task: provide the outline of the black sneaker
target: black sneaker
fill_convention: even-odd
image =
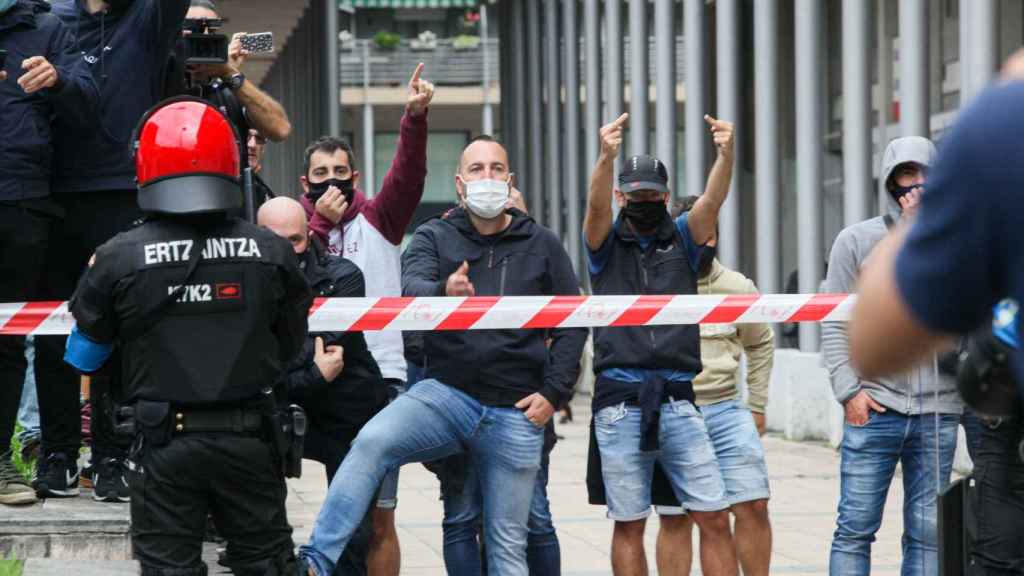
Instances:
[[[45,462],[40,461],[37,477],[33,483],[38,498],[49,498],[72,497],[79,495],[79,473],[76,460],[70,455],[59,452],[48,455]]]
[[[126,503],[130,501],[130,491],[125,476],[125,467],[123,461],[117,458],[103,458],[99,463],[94,465],[93,478],[94,493],[93,499],[98,502]]]

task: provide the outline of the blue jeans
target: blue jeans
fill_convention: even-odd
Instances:
[[[444,496],[445,517],[443,523],[445,565],[450,576],[474,576],[482,574],[480,551],[477,539],[482,525],[482,498],[480,481],[471,461],[466,468],[465,485],[458,494]],[[527,560],[530,576],[559,576],[561,572],[560,544],[552,521],[547,491],[549,464],[549,455],[544,453],[535,482],[528,523]]]
[[[837,525],[831,549],[830,572],[831,576],[856,576],[869,574],[871,545],[880,526],[888,489],[894,475],[897,463],[902,463],[904,490],[904,534],[902,540],[903,557],[901,574],[905,576],[934,575],[938,573],[936,512],[937,478],[942,487],[948,484],[955,450],[959,415],[940,415],[939,434],[936,440],[934,414],[907,416],[891,410],[884,413],[871,412],[868,423],[860,427],[845,424],[841,451],[841,486]],[[936,448],[940,457],[936,472]]]
[[[489,574],[493,576],[527,576],[526,549],[529,511],[543,446],[544,430],[532,424],[520,410],[513,408],[488,407],[457,389],[430,379],[420,382],[381,411],[363,427],[332,482],[308,544],[300,548],[300,554],[321,576],[331,574],[335,563],[370,505],[379,485],[389,470],[404,464],[434,460],[465,452],[473,459],[483,490],[483,506]]]

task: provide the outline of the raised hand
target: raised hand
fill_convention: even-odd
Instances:
[[[606,125],[600,129],[601,149],[601,154],[609,158],[615,158],[619,153],[623,139],[623,130],[629,116],[629,113],[623,113],[614,121]]]
[[[344,368],[344,351],[343,347],[336,345],[325,346],[322,337],[315,337],[315,347],[314,362],[326,382],[332,382],[341,374]]]
[[[704,120],[709,126],[714,142],[720,156],[727,158],[731,158],[733,153],[734,145],[734,123],[717,119],[709,115],[704,115]]]
[[[408,86],[408,97],[406,111],[415,117],[424,114],[433,97],[434,91],[434,84],[422,79],[421,75],[424,68],[424,63],[419,63],[410,80]]]
[[[338,224],[341,220],[348,207],[345,197],[337,187],[331,186],[317,201],[315,207],[316,212],[329,220],[334,224]]]
[[[469,265],[465,260],[462,265],[452,274],[449,277],[446,283],[446,296],[475,296],[475,290],[468,277]]]

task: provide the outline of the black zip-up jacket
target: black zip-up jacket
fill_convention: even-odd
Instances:
[[[299,356],[290,363],[285,379],[290,399],[301,405],[307,412],[312,433],[306,436],[306,455],[311,458],[324,462],[323,454],[328,453],[326,443],[340,439],[352,440],[366,422],[387,404],[386,387],[379,369],[367,346],[362,332],[328,332],[310,334]],[[347,259],[325,254],[314,239],[305,254],[300,256],[300,266],[316,297],[365,297],[364,276],[358,267]],[[341,345],[344,350],[344,370],[333,382],[327,382],[314,362],[315,340],[319,335],[326,345]]]
[[[50,5],[42,0],[20,0],[0,16],[0,49],[8,52],[3,69],[9,78],[0,84],[0,126],[4,135],[0,140],[0,203],[49,196],[53,155],[54,119],[58,116],[63,124],[85,131],[93,128],[99,93],[88,70],[78,53],[72,28],[63,25],[56,15],[50,14]],[[58,82],[55,86],[27,95],[16,81],[23,75],[22,64],[26,59],[42,55],[57,70]]]
[[[86,130],[58,123],[53,189],[56,194],[79,192],[122,190],[135,190],[135,168],[131,146],[131,136],[142,115],[161,100],[168,53],[181,33],[184,18],[190,4],[189,0],[136,0],[123,10],[106,10],[90,15],[85,0],[53,0],[53,11],[76,36],[76,52],[91,72],[100,93],[96,127]]]
[[[570,260],[559,239],[551,232],[520,211],[508,210],[514,219],[503,233],[487,237],[478,234],[464,208],[456,208],[445,217],[429,221],[417,229],[402,258],[404,296],[444,296],[447,279],[465,261],[469,263],[469,276],[477,296],[502,296],[579,295],[579,285]],[[579,362],[587,335],[585,328],[546,330],[512,330],[435,331],[424,333],[424,353],[428,376],[459,389],[486,405],[507,407],[538,391],[557,408],[569,400],[579,372]],[[552,339],[550,350],[544,345],[547,335]]]

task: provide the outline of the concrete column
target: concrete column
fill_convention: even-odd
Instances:
[[[740,14],[741,7],[739,0],[716,0],[717,98],[717,118],[736,123],[736,131],[733,174],[727,199],[719,214],[718,258],[727,267],[738,268],[741,262],[741,244],[740,195],[739,182],[742,173],[741,134],[743,127],[739,117],[741,112],[739,38]]]
[[[527,60],[532,63],[527,69],[529,97],[527,99],[528,111],[527,120],[528,124],[529,162],[529,189],[527,193],[529,200],[528,208],[538,222],[545,222],[544,190],[546,185],[543,148],[543,103],[544,99],[543,78],[543,69],[541,65],[542,39],[540,9],[540,0],[523,0],[526,5],[526,30],[527,42],[526,48]]]
[[[931,137],[930,128],[929,69],[928,0],[900,0],[899,9],[900,65],[900,118],[903,136],[913,135]]]
[[[336,0],[323,0],[326,14],[324,21],[325,47],[325,78],[327,85],[325,118],[327,122],[326,133],[335,137],[340,136],[341,128],[340,65],[339,61],[338,16],[338,6]]]
[[[876,146],[875,157],[881,159],[885,148],[890,140],[897,131],[890,126],[892,104],[894,99],[893,78],[893,37],[891,33],[890,19],[886,8],[888,0],[878,0],[876,7],[878,35],[879,39],[877,56],[879,107],[878,124],[879,136]],[[878,214],[886,214],[888,201],[888,194],[883,181],[879,179],[877,189]]]
[[[821,279],[824,254],[822,249],[823,239],[822,205],[823,125],[822,79],[823,73],[820,36],[823,30],[822,3],[818,0],[795,0],[795,32],[796,146],[798,253],[799,287],[801,293],[816,293]],[[800,328],[800,350],[814,353],[819,347],[819,327],[812,323],[801,323]]]
[[[577,21],[577,0],[563,0],[564,81],[566,98],[564,109],[565,127],[565,150],[563,171],[565,178],[564,194],[566,206],[566,233],[564,237],[569,255],[575,266],[577,273],[581,272],[580,263],[580,246],[582,223],[580,208],[582,189],[580,182],[581,157],[579,144],[580,128],[579,67]]]
[[[648,91],[649,83],[647,17],[647,0],[630,0],[629,28],[631,47],[630,105],[629,134],[630,132],[628,156],[648,153],[648,108],[649,102]]]
[[[494,130],[493,123],[493,108],[490,97],[491,73],[488,55],[489,50],[487,41],[488,39],[488,11],[487,4],[483,3],[480,7],[480,27],[482,42],[483,61],[482,72],[483,99],[482,114],[482,130],[484,134],[492,135]]]
[[[368,96],[370,84],[370,40],[363,41],[364,71],[363,139],[363,158],[361,174],[362,182],[362,188],[368,196],[374,196],[378,189],[375,180],[375,143],[374,110],[373,104]]]
[[[510,106],[512,110],[511,121],[507,123],[506,131],[512,135],[513,149],[512,169],[517,175],[517,185],[524,194],[529,194],[529,163],[527,159],[526,126],[527,119],[528,85],[526,74],[526,57],[510,58],[511,80],[511,88],[507,93],[511,94],[511,102],[505,102],[504,106]],[[502,23],[503,30],[511,39],[510,45],[513,54],[523,55],[526,51],[526,24],[525,7],[523,2],[513,2],[504,13],[511,15],[510,21]],[[527,205],[531,210],[535,207]]]
[[[757,286],[762,293],[775,294],[780,292],[780,222],[781,218],[779,165],[781,161],[779,133],[778,82],[778,0],[760,0],[754,4],[755,65],[754,70],[755,126],[755,151]]]
[[[684,0],[685,82],[685,107],[684,111],[685,147],[685,195],[699,195],[703,193],[706,179],[706,165],[707,133],[703,116],[707,110],[705,100],[706,89],[705,46],[706,41],[705,24],[705,0]]]
[[[996,27],[996,18],[998,9],[997,0],[960,0],[960,41],[959,45],[960,57],[960,101],[962,107],[989,83],[998,65],[997,49],[999,34]]]
[[[606,40],[606,62],[607,70],[605,76],[607,84],[606,89],[607,116],[599,123],[603,125],[617,119],[624,111],[624,99],[622,31],[622,0],[605,0]],[[617,178],[622,157],[626,147],[622,145],[620,154],[615,163],[615,174]],[[613,203],[613,209],[617,206]]]
[[[558,24],[559,10],[559,0],[544,0],[545,56],[547,112],[545,119],[547,134],[547,186],[546,193],[548,202],[547,225],[557,236],[561,237],[562,225],[562,183],[561,178],[564,168],[561,158],[561,87],[559,71],[560,37]]]
[[[871,135],[871,82],[869,74],[871,3],[863,0],[842,0],[842,41],[843,135],[844,226],[848,226],[867,219],[871,192],[873,192]]]
[[[669,186],[677,198],[683,189],[676,180],[676,102],[675,19],[674,0],[656,0],[655,7],[656,80],[656,133],[657,155],[666,166],[669,177]]]
[[[601,121],[601,53],[600,22],[600,9],[599,0],[584,0],[585,76],[585,105],[584,112],[585,148],[586,152],[584,164],[584,174],[595,164],[600,151],[599,132]]]

